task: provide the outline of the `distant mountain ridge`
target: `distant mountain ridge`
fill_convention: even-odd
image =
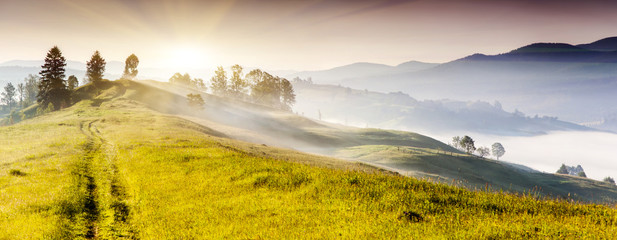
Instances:
[[[372,63],[364,62],[360,62],[320,71],[302,71],[286,75],[286,77],[291,78],[299,77],[304,79],[310,77],[315,79],[319,79],[320,83],[331,83],[329,84],[337,83],[345,79],[352,79],[360,77],[409,72],[421,71],[438,65],[439,64],[414,61],[408,61],[395,66],[389,66],[391,65]]]
[[[593,129],[567,122],[561,121],[551,117],[527,116],[520,112],[507,112],[503,110],[499,102],[491,103],[478,101],[468,102],[445,100],[429,100],[419,101],[406,94],[399,92],[381,93],[331,85],[312,84],[301,81],[293,81],[296,94],[296,104],[293,109],[304,115],[317,119],[322,117],[328,121],[361,127],[366,126],[389,129],[396,129],[410,131],[439,133],[441,134],[453,132],[474,132],[494,135],[509,136],[529,136],[542,135],[552,131],[593,131]]]
[[[4,86],[8,82],[15,84],[18,82],[22,82],[24,78],[31,74],[39,76],[38,75],[44,62],[41,60],[13,60],[1,63],[0,64],[0,86]],[[65,74],[66,76],[75,75],[82,83],[86,73],[86,64],[78,61],[66,60],[67,64]],[[124,69],[124,63],[117,61],[111,61],[106,64],[105,78],[115,79],[120,77]]]
[[[44,60],[12,60],[6,62],[0,63],[0,67],[18,66],[19,67],[35,67],[40,68],[44,64]],[[114,74],[120,74],[124,69],[124,63],[119,61],[108,61],[106,64],[106,72],[110,72]],[[87,69],[86,63],[78,61],[71,60],[67,60],[66,63],[67,64],[66,69],[73,69],[83,71]]]
[[[586,44],[575,45],[564,43],[532,43],[501,54],[493,55],[475,54],[445,63],[428,65],[414,71],[397,71],[392,68],[383,68],[384,71],[365,74],[349,65],[328,70],[289,75],[292,78],[298,76],[305,79],[311,77],[314,83],[340,85],[357,89],[365,89],[382,92],[404,92],[418,99],[451,99],[463,101],[500,101],[508,111],[520,110],[531,115],[540,115],[555,116],[566,121],[578,123],[595,122],[617,113],[617,105],[607,103],[617,101],[617,37],[610,37]],[[335,69],[339,71],[346,68],[351,72],[344,76],[330,73]],[[606,126],[605,130],[617,131],[617,127]]]
[[[597,51],[617,51],[617,37],[609,37],[591,43],[585,44],[581,44],[577,45],[578,47],[590,50]]]
[[[507,53],[492,56],[484,55],[473,55],[469,57],[463,58],[463,60],[480,60],[485,61],[489,60],[510,61],[538,61],[561,62],[578,62],[601,63],[617,63],[617,53],[606,45],[603,44],[605,51],[594,50],[590,48],[596,48],[595,45],[588,45],[591,47],[587,48],[564,43],[535,43],[511,51]]]

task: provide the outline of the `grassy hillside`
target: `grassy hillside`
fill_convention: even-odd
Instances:
[[[567,175],[543,173],[519,166],[514,166],[504,162],[480,158],[463,154],[415,147],[379,145],[365,145],[341,149],[334,155],[341,158],[354,159],[398,169],[404,174],[420,178],[424,178],[464,187],[471,189],[486,188],[487,186],[496,191],[521,192],[528,192],[533,191],[537,193],[555,198],[570,199],[581,201],[588,201],[612,204],[617,203],[617,187],[613,184],[598,181],[591,179]]]
[[[534,195],[519,196],[508,194],[476,192],[401,176],[365,165],[273,147],[233,140],[217,129],[153,110],[148,105],[136,100],[141,93],[128,82],[103,91],[96,99],[84,100],[72,107],[0,129],[0,230],[0,239],[33,239],[136,238],[140,239],[285,238],[376,238],[380,239],[471,238],[586,238],[591,239],[610,238],[617,233],[617,210],[606,206],[579,204],[565,201],[543,200]],[[365,129],[366,139],[388,140],[389,133],[374,134]]]
[[[407,175],[435,180],[471,189],[484,188],[488,185],[495,191],[524,192],[535,191],[544,196],[612,204],[617,202],[617,186],[589,179],[540,173],[502,162],[483,159],[461,154],[458,150],[434,139],[415,133],[376,129],[365,129],[349,127],[311,120],[295,114],[277,111],[266,107],[243,102],[229,100],[207,95],[205,110],[197,111],[188,107],[184,96],[193,90],[158,82],[146,83],[128,82],[127,97],[144,103],[151,108],[181,117],[216,130],[221,135],[250,142],[296,149],[303,151],[361,161],[401,172]],[[134,88],[140,91],[129,90]]]

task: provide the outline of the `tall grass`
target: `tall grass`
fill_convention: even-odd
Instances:
[[[98,108],[85,103],[65,110],[0,129],[3,157],[0,174],[0,239],[88,238],[193,239],[249,238],[282,239],[367,239],[416,239],[439,238],[468,239],[519,239],[542,238],[611,239],[617,232],[617,213],[614,208],[509,194],[472,191],[377,171],[368,167],[343,162],[337,166],[325,158],[269,148],[211,136],[200,127],[184,120],[151,111],[129,100],[117,99],[101,103]],[[18,169],[26,175],[18,176],[9,173],[11,169]]]

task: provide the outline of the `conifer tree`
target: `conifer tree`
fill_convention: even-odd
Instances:
[[[40,106],[47,107],[52,104],[52,110],[61,108],[64,105],[68,104],[70,100],[70,93],[66,86],[66,81],[64,81],[66,61],[58,47],[56,46],[50,49],[46,56],[44,63],[40,72],[40,77],[39,90],[37,96],[37,100],[40,104]]]
[[[105,61],[100,55],[99,51],[95,51],[95,52],[92,56],[90,61],[87,62],[87,73],[86,73],[88,80],[94,84],[95,86],[99,87],[102,80],[105,69],[106,62]]]

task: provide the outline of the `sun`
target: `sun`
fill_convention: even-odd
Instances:
[[[210,63],[208,53],[204,47],[196,46],[190,46],[182,45],[180,46],[175,46],[169,49],[168,57],[167,61],[167,66],[175,69],[178,71],[186,71],[192,69],[201,69],[209,67]]]

